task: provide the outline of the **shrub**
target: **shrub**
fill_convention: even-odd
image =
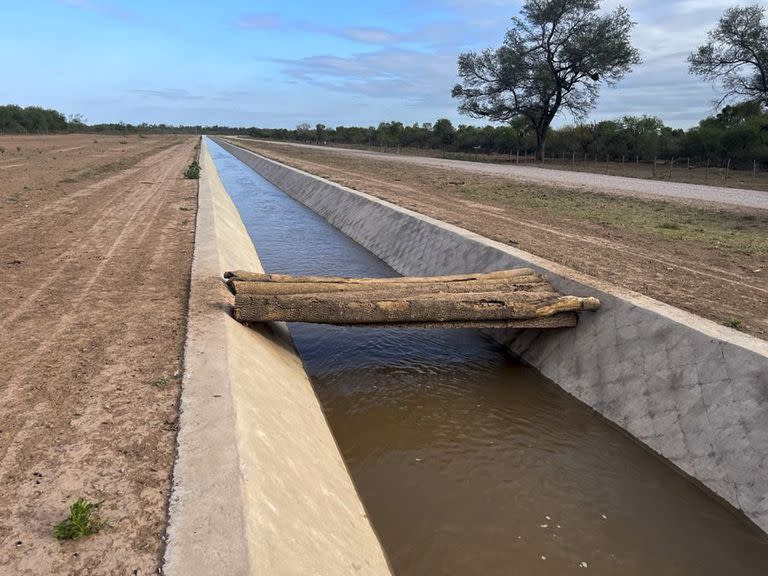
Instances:
[[[185,178],[190,179],[199,179],[200,175],[200,166],[197,160],[193,160],[193,162],[189,165],[184,174]]]
[[[93,513],[100,506],[102,502],[91,502],[81,497],[70,506],[70,516],[54,527],[54,535],[57,539],[64,540],[76,539],[93,534],[98,533],[103,527],[107,525],[106,521],[102,521],[94,518]]]

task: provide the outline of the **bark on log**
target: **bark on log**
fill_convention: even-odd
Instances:
[[[330,282],[309,282],[303,283],[276,281],[270,282],[235,281],[231,283],[236,294],[273,295],[286,294],[339,293],[387,292],[394,295],[399,294],[457,293],[538,291],[551,290],[549,283],[541,275],[530,275],[512,279],[484,280],[461,282],[440,282],[426,283],[392,282],[370,283]]]
[[[342,324],[377,324],[381,323],[491,321],[519,320],[546,317],[562,312],[572,312],[595,309],[597,305],[595,299],[570,296],[559,296],[551,292],[503,294],[499,292],[463,294],[425,294],[392,298],[387,292],[367,292],[361,300],[361,293],[280,295],[263,296],[250,294],[238,294],[235,299],[235,318],[244,321],[285,321]]]
[[[577,311],[598,309],[599,303],[596,299],[561,295],[554,290],[545,277],[528,268],[487,273],[429,277],[355,278],[261,274],[238,271],[224,274],[235,294],[235,319],[252,322],[281,321],[360,325],[427,327],[460,327],[481,325],[491,327],[551,327],[575,325]]]
[[[358,278],[323,276],[298,276],[282,274],[275,274],[255,273],[243,271],[235,271],[225,272],[224,277],[230,282],[238,281],[261,282],[288,282],[303,283],[307,282],[326,283],[366,284],[373,283],[421,283],[444,282],[465,282],[477,280],[487,280],[518,277],[536,274],[531,268],[519,268],[494,272],[421,277],[364,278]]]

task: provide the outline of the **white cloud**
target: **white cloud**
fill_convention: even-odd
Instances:
[[[371,52],[361,53],[346,57],[323,55],[291,60],[279,60],[288,76],[328,90],[361,94],[374,98],[401,98],[413,103],[427,102],[444,103],[450,100],[450,90],[455,81],[455,58],[453,54],[420,52],[398,48],[392,48]]]
[[[397,43],[401,38],[395,33],[381,28],[367,27],[347,27],[339,30],[335,33],[346,38],[357,41],[362,43],[383,45]]]
[[[253,13],[251,14],[245,14],[233,22],[233,26],[237,28],[257,30],[278,28],[281,24],[281,19],[277,14],[269,13]]]

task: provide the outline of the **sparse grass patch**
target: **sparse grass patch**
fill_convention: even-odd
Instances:
[[[184,177],[188,179],[199,179],[200,175],[200,166],[197,160],[193,160],[184,173]]]
[[[5,152],[5,147],[1,146],[0,147],[0,154],[4,154]]]
[[[20,146],[16,146],[16,150],[17,152],[21,152],[22,151],[22,147]]]
[[[647,235],[675,240],[696,241],[713,247],[733,250],[751,255],[768,253],[768,213],[744,214],[736,211],[707,209],[668,202],[606,195],[562,188],[550,188],[530,183],[511,183],[505,180],[485,179],[467,179],[466,183],[455,188],[457,193],[478,202],[492,202],[509,205],[517,210],[529,209],[546,213],[567,220],[580,220],[618,229],[625,229]]]
[[[154,386],[158,388],[163,388],[168,385],[169,381],[170,383],[170,378],[166,376],[163,376],[150,383]]]
[[[680,227],[677,223],[673,222],[663,222],[659,224],[658,223],[657,227],[663,229],[674,230],[678,230],[681,228]]]
[[[54,527],[54,536],[60,540],[72,540],[97,533],[103,528],[108,525],[107,521],[98,519],[94,514],[103,502],[92,502],[80,497],[70,507],[70,516]]]
[[[727,326],[734,329],[739,330],[742,328],[743,324],[742,320],[738,319],[739,318],[732,317],[724,324]]]
[[[72,183],[76,183],[77,181],[78,180],[70,177],[68,177],[59,181],[59,183],[64,184]]]
[[[179,207],[179,210],[184,211],[192,211],[193,209],[189,207],[183,206]]]

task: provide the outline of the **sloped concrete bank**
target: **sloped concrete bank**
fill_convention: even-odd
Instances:
[[[196,239],[193,264],[177,458],[170,507],[164,573],[170,576],[211,575],[262,575],[347,574],[390,575],[389,567],[354,487],[299,358],[283,324],[272,324],[255,331],[234,321],[229,314],[231,296],[221,281],[222,272],[235,269],[262,270],[259,259],[236,209],[220,181],[213,162],[203,140]]]
[[[768,533],[768,344],[641,295],[613,287],[549,261],[260,156],[216,138],[216,142],[295,199],[303,203],[402,274],[427,275],[488,271],[528,265],[547,275],[556,289],[582,296],[595,295],[603,302],[599,313],[583,315],[577,329],[557,331],[496,331],[493,336],[505,343],[510,350],[580,400],[622,428],[748,516]]]

